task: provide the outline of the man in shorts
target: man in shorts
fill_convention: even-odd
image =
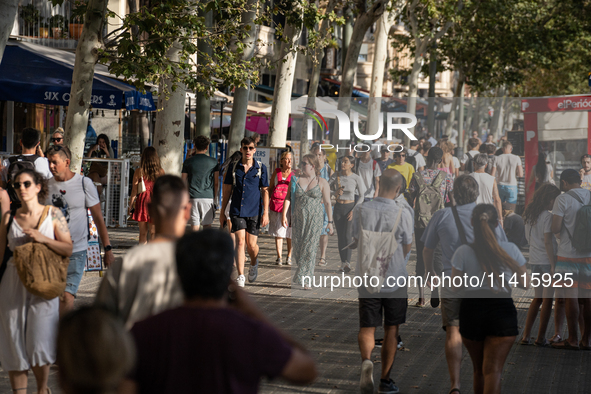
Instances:
[[[258,258],[259,248],[257,244],[259,229],[269,224],[269,201],[267,167],[254,159],[256,148],[254,141],[246,136],[241,142],[242,159],[233,168],[229,168],[224,179],[222,209],[224,213],[231,196],[230,217],[232,226],[231,232],[235,234],[236,260],[236,266],[238,273],[237,283],[239,287],[243,287],[245,283],[244,271],[245,259],[245,244],[251,260],[251,265],[248,275],[249,282],[254,282],[258,275]],[[220,215],[220,227],[223,228],[226,221],[225,215]]]
[[[524,175],[521,159],[519,156],[512,154],[513,147],[510,141],[504,141],[502,145],[502,154],[496,158],[496,174],[498,186],[499,197],[501,198],[501,202],[509,204],[508,209],[515,210],[518,194],[518,188],[517,177],[523,177]]]
[[[182,178],[187,183],[192,204],[190,224],[192,231],[198,231],[200,227],[207,228],[211,227],[214,220],[216,207],[219,193],[219,166],[217,160],[208,156],[210,138],[203,136],[199,136],[194,139],[195,151],[195,155],[188,159],[183,163],[182,174]]]
[[[47,150],[47,158],[53,178],[48,181],[48,197],[46,203],[60,209],[68,224],[73,243],[73,251],[68,267],[65,292],[60,300],[60,316],[73,309],[75,297],[84,272],[87,258],[89,223],[86,209],[90,209],[105,251],[104,261],[106,266],[110,267],[114,259],[107,229],[102,214],[99,197],[91,179],[74,173],[70,170],[71,152],[66,146],[54,145]]]
[[[556,263],[550,261],[554,268],[554,273],[560,276],[558,285],[563,287],[557,288],[557,298],[565,298],[565,307],[569,337],[562,342],[552,343],[552,347],[563,349],[574,349],[578,350],[582,347],[587,350],[591,350],[591,253],[579,253],[572,244],[572,237],[575,232],[575,226],[577,213],[583,206],[591,204],[591,191],[581,188],[581,176],[575,169],[567,169],[560,174],[560,189],[565,192],[556,198],[552,211],[553,216],[551,230],[559,241]],[[579,322],[580,303],[583,307],[584,330],[582,328],[582,339],[579,344],[577,330]]]
[[[364,287],[359,288],[359,305],[360,327],[358,338],[362,361],[360,387],[361,393],[373,394],[374,390],[372,351],[375,346],[375,328],[381,326],[383,321],[385,334],[382,345],[379,393],[398,393],[398,388],[390,376],[397,348],[399,325],[405,323],[407,307],[407,286],[399,287],[396,280],[389,282],[385,278],[407,277],[406,258],[411,249],[414,221],[412,213],[396,203],[396,199],[405,188],[405,180],[397,170],[386,169],[380,178],[379,193],[375,199],[363,203],[354,210],[352,222],[352,234],[358,234],[362,230],[374,233],[386,233],[389,237],[397,225],[394,235],[398,245],[387,265],[383,285],[378,292],[372,293]],[[362,256],[359,252],[357,272],[366,273]],[[365,236],[360,239],[354,238],[354,243],[369,242]],[[365,248],[372,248],[369,243]]]
[[[434,269],[433,258],[436,247],[441,244],[442,258],[442,275],[451,276],[452,267],[451,262],[454,253],[462,244],[458,225],[462,224],[468,245],[474,242],[473,228],[471,222],[472,212],[476,206],[476,201],[479,194],[478,183],[472,176],[465,174],[456,178],[453,188],[453,193],[460,224],[456,223],[452,208],[445,208],[434,213],[426,228],[421,240],[424,244],[423,257],[427,274],[432,278],[439,276]],[[460,391],[460,368],[462,357],[462,339],[459,329],[459,315],[461,299],[456,297],[455,290],[443,286],[440,291],[441,301],[442,328],[446,331],[445,350],[451,383],[450,390]],[[506,242],[507,238],[501,226],[497,226],[495,232],[497,240]],[[428,287],[432,284],[428,282]]]

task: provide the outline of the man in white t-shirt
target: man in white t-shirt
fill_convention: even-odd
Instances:
[[[407,160],[408,162],[408,157],[413,157],[415,158],[416,166],[415,170],[418,171],[423,171],[426,165],[426,162],[422,154],[418,152],[417,151],[419,145],[419,141],[417,140],[412,140],[414,141],[410,141],[410,147],[407,151],[407,156],[408,154]]]
[[[360,153],[356,165],[355,172],[361,177],[366,189],[364,199],[367,201],[377,197],[379,189],[379,181],[381,174],[381,170],[376,160],[371,158],[371,154],[369,151]]]
[[[106,226],[102,214],[99,197],[96,188],[90,179],[70,171],[71,153],[67,147],[57,145],[49,148],[47,155],[49,162],[49,167],[54,176],[48,183],[49,194],[46,203],[60,209],[67,221],[73,243],[73,251],[68,268],[65,291],[60,301],[60,311],[62,315],[73,309],[75,299],[80,282],[82,278],[87,258],[89,223],[86,209],[90,209],[105,251],[105,264],[108,268],[115,259],[112,251]]]
[[[581,178],[582,180],[581,187],[588,190],[591,190],[591,154],[584,154],[581,158],[581,165],[582,167],[580,171]]]
[[[518,189],[517,177],[523,177],[524,173],[520,156],[512,154],[513,147],[510,141],[504,141],[502,145],[503,154],[497,157],[496,162],[496,175],[499,191],[499,195],[503,204],[506,204],[507,209],[514,210],[517,203]]]
[[[591,253],[580,253],[572,246],[572,237],[574,233],[577,213],[583,206],[591,203],[591,192],[582,188],[580,175],[575,169],[567,169],[560,174],[560,188],[564,193],[556,198],[553,208],[552,231],[556,237],[560,240],[556,260],[551,262],[554,266],[554,274],[560,276],[563,281],[556,284],[563,286],[557,289],[557,297],[565,298],[567,323],[569,336],[564,341],[552,344],[553,347],[567,349],[579,349],[581,345],[586,348],[591,346],[591,314],[587,313],[591,310]],[[584,329],[581,344],[578,340],[579,303],[583,303],[583,311]]]
[[[461,164],[460,171],[466,171],[466,173],[470,173],[474,171],[473,165],[467,165],[468,161],[472,160],[478,154],[480,154],[479,148],[481,144],[480,138],[473,138],[468,139],[468,147],[469,151],[464,154],[461,160]]]
[[[20,143],[22,150],[21,155],[16,155],[4,160],[2,163],[2,187],[6,188],[9,176],[8,171],[12,162],[17,161],[32,161],[36,171],[42,175],[46,179],[52,178],[52,174],[49,168],[48,161],[44,156],[39,146],[40,142],[40,133],[38,130],[31,128],[26,128],[22,131]]]

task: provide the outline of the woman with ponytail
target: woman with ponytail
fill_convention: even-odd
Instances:
[[[460,311],[460,331],[464,345],[468,350],[472,360],[474,369],[474,390],[476,394],[485,393],[500,393],[502,372],[505,361],[518,333],[517,314],[511,295],[511,286],[509,282],[513,274],[517,274],[518,287],[526,288],[526,278],[525,259],[516,245],[508,242],[496,242],[495,229],[499,224],[498,213],[494,206],[489,204],[479,204],[474,210],[472,216],[472,224],[474,231],[474,244],[459,246],[452,259],[452,274],[454,278],[467,276]],[[480,282],[484,276],[484,282],[474,286],[474,276]]]

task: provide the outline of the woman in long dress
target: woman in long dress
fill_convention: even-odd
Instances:
[[[45,394],[51,392],[47,386],[50,365],[56,361],[56,339],[59,316],[59,296],[50,300],[29,293],[20,279],[12,256],[7,263],[6,270],[0,284],[0,362],[4,370],[8,372],[13,393],[27,393],[27,371],[32,368],[37,384],[37,394]],[[59,255],[69,257],[72,253],[72,241],[66,220],[58,208],[51,207],[49,213],[42,223],[39,223],[45,207],[39,201],[46,201],[48,191],[46,182],[40,174],[30,169],[25,169],[16,174],[14,186],[23,206],[17,210],[9,228],[10,215],[3,215],[0,227],[0,255],[4,255],[7,245],[13,252],[17,246],[32,242],[42,243]]]
[[[293,282],[307,289],[311,289],[311,278],[313,277],[316,258],[316,254],[323,225],[324,213],[323,206],[331,207],[329,183],[319,176],[321,167],[316,156],[312,154],[308,154],[303,157],[299,166],[301,170],[299,177],[292,176],[289,189],[283,206],[282,219],[284,227],[288,225],[287,213],[293,200],[293,206],[291,212],[292,236],[294,260],[297,266]],[[333,222],[332,211],[327,209],[329,235],[333,235]],[[310,277],[310,283],[303,281],[304,277]]]

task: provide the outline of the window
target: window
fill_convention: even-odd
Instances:
[[[361,47],[359,54],[358,61],[359,62],[367,62],[368,60],[368,45],[366,44],[362,44]]]

